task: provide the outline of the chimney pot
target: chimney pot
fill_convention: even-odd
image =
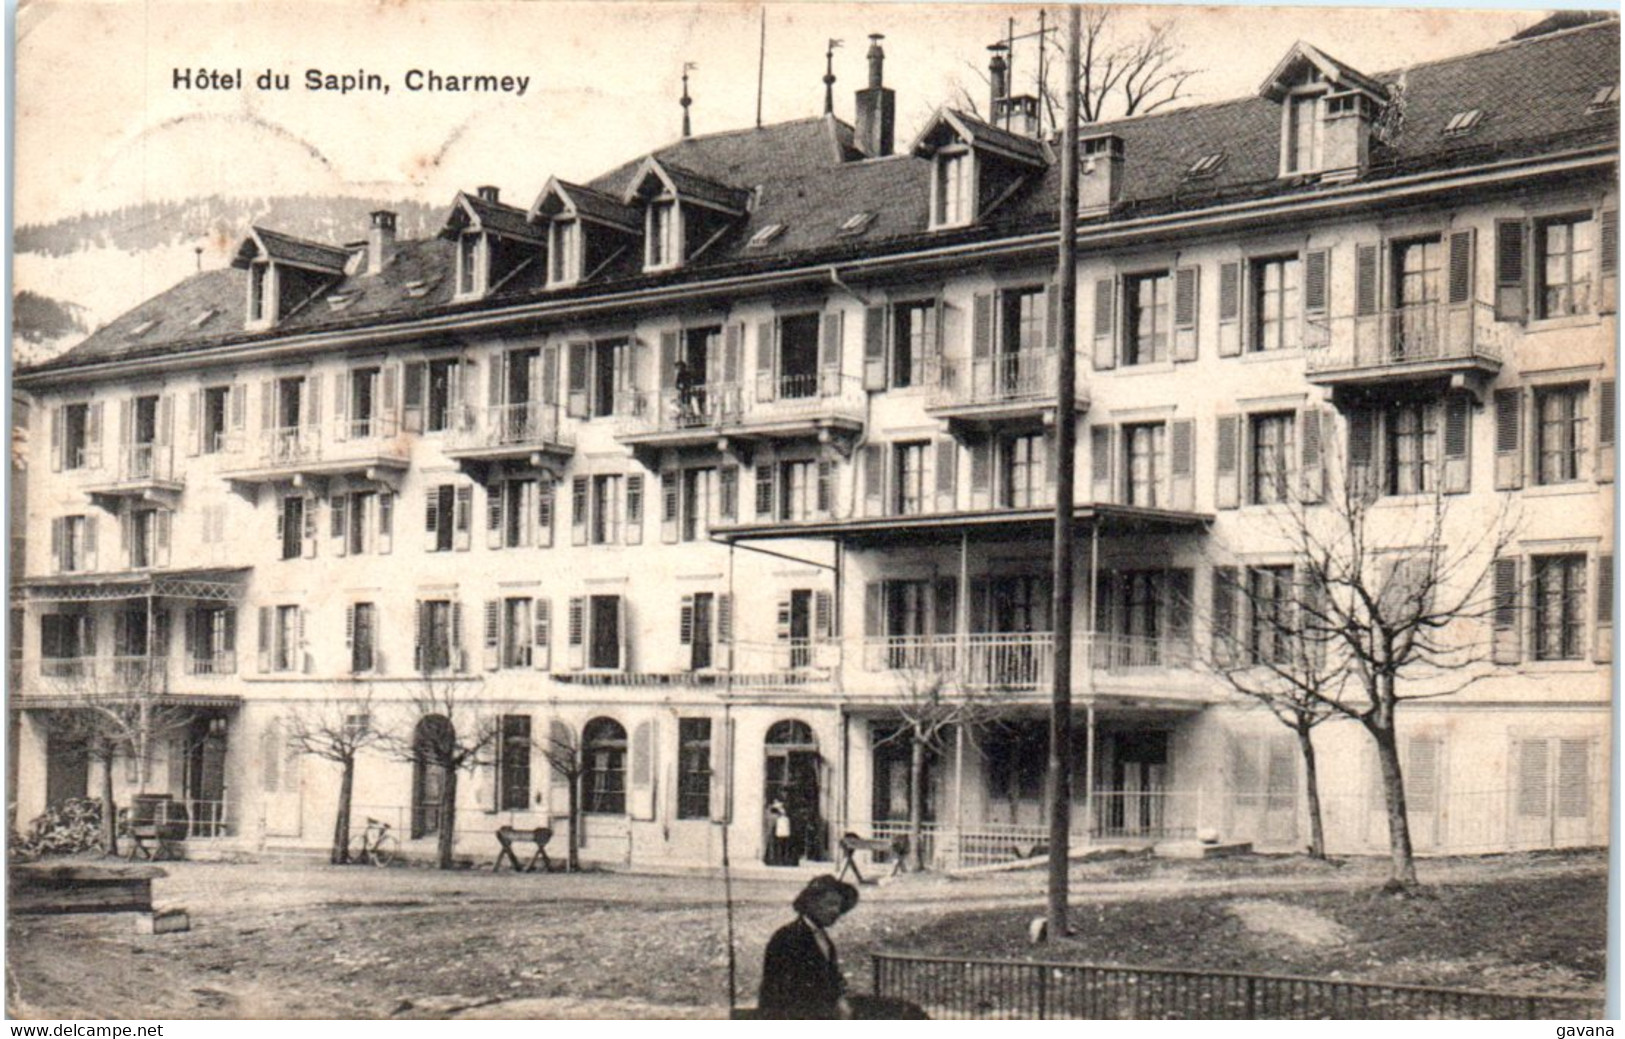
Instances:
[[[1004,56],[1005,44],[990,45],[989,49],[993,54],[989,64],[990,78],[990,119],[997,121],[997,113],[1008,95],[1007,74],[1007,63]]]
[[[370,214],[371,225],[368,243],[368,255],[367,274],[374,275],[381,273],[394,251],[396,236],[397,213],[386,210],[377,210]]]
[[[876,33],[869,36],[871,44],[867,52],[869,75],[868,85],[870,89],[876,89],[883,86],[883,66],[885,54],[879,42],[884,39],[883,34]]]
[[[895,112],[895,92],[883,86],[884,52],[879,42],[885,38],[880,34],[870,34],[871,45],[867,53],[869,72],[868,87],[855,92],[855,138],[858,148],[870,157],[881,157],[892,154],[894,142]]]
[[[477,188],[476,193],[481,200],[492,203],[498,203],[500,190],[498,186],[485,185]]]

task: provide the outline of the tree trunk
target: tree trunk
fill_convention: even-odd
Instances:
[[[909,845],[906,859],[909,872],[920,872],[923,868],[924,857],[922,853],[923,835],[924,789],[926,749],[922,735],[916,730],[911,733],[911,748],[909,802]]]
[[[568,833],[567,856],[567,872],[573,873],[579,871],[579,838],[580,816],[579,798],[580,774],[570,776],[568,799],[568,817],[567,821]]]
[[[115,857],[119,854],[118,840],[117,809],[114,798],[113,771],[113,754],[105,754],[101,759],[102,780],[101,785],[101,826],[105,855]]]
[[[1398,888],[1411,888],[1417,883],[1397,741],[1391,714],[1379,710],[1366,723],[1375,740],[1384,788],[1389,827],[1391,864],[1388,886]]]
[[[1305,771],[1305,789],[1310,828],[1310,857],[1316,859],[1326,859],[1324,830],[1318,783],[1318,769],[1316,755],[1312,740],[1312,725],[1301,720],[1295,728]]]
[[[456,811],[456,802],[459,771],[455,766],[445,766],[439,806],[440,826],[437,838],[437,869],[446,870],[453,868],[453,857],[455,837]]]
[[[349,863],[349,837],[351,826],[351,807],[355,764],[353,756],[342,761],[341,786],[329,862],[341,865]]]

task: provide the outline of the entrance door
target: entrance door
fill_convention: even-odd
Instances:
[[[1168,772],[1168,734],[1165,730],[1116,733],[1112,738],[1109,768],[1109,788],[1101,799],[1101,828],[1106,834],[1121,836],[1156,836],[1162,833],[1165,823],[1165,783]]]
[[[821,814],[820,783],[821,757],[810,726],[794,720],[776,723],[768,732],[764,749],[764,848],[771,852],[773,845],[773,817],[766,811],[775,801],[783,803],[791,828],[789,856],[791,862],[807,859],[827,859],[827,844],[824,821]]]
[[[225,764],[227,721],[222,715],[200,717],[192,722],[187,743],[187,754],[184,793],[189,809],[193,835],[201,837],[223,836],[225,819]]]
[[[46,805],[55,806],[67,800],[85,798],[88,793],[88,758],[81,743],[55,733],[48,733],[46,740]]]
[[[435,748],[446,745],[455,738],[450,721],[441,715],[431,715],[423,718],[417,725],[414,741],[414,770],[411,836],[415,839],[440,833],[442,823],[440,802],[446,781],[446,773]]]
[[[792,590],[789,601],[790,609],[789,623],[790,655],[789,666],[793,669],[805,668],[811,665],[812,592],[808,590]]]

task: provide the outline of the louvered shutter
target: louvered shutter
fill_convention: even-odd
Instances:
[[[380,490],[377,497],[378,510],[377,549],[380,555],[392,553],[393,529],[393,518],[395,494],[388,490]]]
[[[733,407],[737,406],[737,389],[742,376],[744,328],[743,323],[729,323],[724,329],[722,369],[722,391],[731,403],[725,402],[722,406],[727,414],[731,414]]]
[[[884,466],[885,450],[882,444],[868,444],[863,448],[864,512],[866,516],[874,517],[884,515]]]
[[[1520,586],[1520,566],[1517,558],[1496,558],[1492,565],[1493,597],[1493,633],[1492,658],[1495,663],[1517,663],[1521,660],[1522,612],[1522,590]]]
[[[655,800],[656,748],[656,729],[653,720],[645,720],[634,725],[632,732],[629,775],[628,806],[630,817],[635,820],[646,821],[654,819]]]
[[[671,391],[676,385],[676,365],[678,360],[679,342],[679,333],[674,330],[660,332],[658,351],[659,376],[658,385],[662,391]]]
[[[551,670],[551,600],[539,598],[533,601],[533,623],[531,660],[533,668],[544,671]]]
[[[1474,298],[1476,243],[1475,232],[1471,227],[1450,233],[1448,240],[1448,303],[1453,306],[1472,304]]]
[[[1365,244],[1356,247],[1356,303],[1355,312],[1357,317],[1369,317],[1377,314],[1379,307],[1379,249],[1377,245]]]
[[[885,584],[879,581],[872,581],[865,584],[864,613],[864,634],[866,639],[875,639],[884,636]]]
[[[953,577],[938,577],[931,584],[932,604],[932,634],[939,636],[953,636],[956,631],[957,601],[957,579]]]
[[[775,373],[776,369],[775,348],[776,321],[768,320],[757,324],[756,381],[756,398],[758,402],[770,402],[776,399]]]
[[[258,611],[257,634],[257,670],[261,673],[269,672],[272,658],[273,620],[272,608],[268,606],[261,606]]]
[[[427,363],[419,361],[405,364],[403,369],[402,416],[402,428],[409,432],[421,432],[425,427],[427,384]]]
[[[1194,509],[1195,478],[1195,421],[1191,419],[1174,420],[1170,425],[1170,502],[1172,509],[1188,511]]]
[[[828,458],[819,458],[816,463],[815,511],[822,516],[828,516],[833,510],[835,462]]]
[[[1237,508],[1240,504],[1242,456],[1242,417],[1238,415],[1221,415],[1217,417],[1216,454],[1215,470],[1216,478],[1216,506],[1221,509]]]
[[[104,402],[98,401],[88,405],[85,431],[85,468],[98,469],[103,465],[102,449]]]
[[[732,783],[734,744],[734,719],[725,716],[713,726],[711,751],[712,755],[711,767],[710,812],[711,821],[726,825],[732,822]]]
[[[952,512],[956,506],[956,483],[958,460],[958,443],[951,437],[945,436],[937,438],[935,452],[935,476],[936,510],[940,512]]]
[[[841,392],[844,344],[844,311],[832,310],[822,313],[820,324],[820,369],[819,392],[821,396],[838,396]]]
[[[536,541],[537,547],[548,548],[553,547],[557,488],[556,483],[551,477],[544,475],[537,483]]]
[[[350,373],[341,371],[333,373],[333,395],[335,418],[334,437],[339,440],[349,439],[350,430],[348,421],[349,387]]]
[[[589,353],[591,344],[583,341],[567,343],[566,350],[567,365],[566,380],[566,412],[569,417],[585,418],[589,416]]]
[[[1495,490],[1516,490],[1523,486],[1524,468],[1523,410],[1524,406],[1523,391],[1516,389],[1503,389],[1494,391],[1493,400],[1496,421],[1495,440]]]
[[[1495,221],[1496,246],[1495,315],[1496,321],[1523,321],[1527,317],[1530,302],[1528,295],[1527,229],[1522,219]]]
[[[1187,568],[1179,568],[1164,571],[1164,608],[1167,624],[1166,664],[1185,664],[1189,662],[1192,649],[1194,605],[1193,571]]]
[[[1603,210],[1600,214],[1598,273],[1598,312],[1604,314],[1616,313],[1618,308],[1618,210]]]
[[[1556,819],[1585,819],[1589,818],[1591,797],[1590,766],[1591,739],[1558,739],[1556,789]]]
[[[994,308],[992,295],[984,293],[973,295],[972,320],[972,361],[984,363],[992,356],[994,349]],[[960,389],[967,390],[972,384],[971,380],[965,379]]]
[[[866,391],[884,390],[887,386],[886,354],[887,310],[884,306],[872,306],[865,309],[863,386]]]
[[[491,483],[485,490],[486,513],[487,547],[494,550],[502,549],[504,540],[504,500],[505,494],[517,489],[517,485],[505,483]]]
[[[816,590],[814,594],[814,638],[822,642],[827,642],[834,636],[833,626],[834,616],[832,594],[826,590]]]
[[[1301,428],[1299,470],[1301,500],[1307,503],[1318,503],[1323,499],[1325,491],[1325,458],[1324,439],[1330,424],[1330,415],[1325,409],[1309,408],[1301,412],[1299,418]]]
[[[1115,278],[1100,278],[1095,281],[1093,318],[1092,355],[1093,367],[1097,370],[1107,370],[1116,367],[1115,306]]]
[[[170,563],[170,557],[173,513],[167,510],[157,510],[154,518],[155,538],[155,564],[160,567],[167,567]]]
[[[500,600],[488,599],[483,603],[483,664],[486,670],[496,670],[501,662],[501,636],[502,632],[501,615],[502,604]]]
[[[462,602],[454,600],[450,603],[449,612],[450,618],[449,622],[452,668],[459,672],[468,670],[468,655],[465,650]]]
[[[1112,426],[1098,425],[1090,429],[1091,489],[1091,500],[1097,504],[1113,503],[1114,499],[1113,469],[1115,461],[1115,430]]]
[[[726,522],[737,522],[738,516],[739,466],[729,465],[721,468],[718,473],[719,485],[719,509],[722,519]]]
[[[691,647],[694,640],[694,595],[683,595],[680,600],[679,623],[679,637],[678,642],[680,647]],[[677,670],[689,670],[691,658],[689,652],[681,652],[679,656],[679,664]]]
[[[986,509],[992,507],[993,445],[990,439],[984,437],[972,443],[969,450],[970,458],[970,505],[972,509]]]
[[[625,523],[624,542],[628,545],[640,545],[643,537],[644,507],[644,477],[640,474],[629,474],[626,479]]]
[[[1175,272],[1174,299],[1174,325],[1173,360],[1177,362],[1198,360],[1199,351],[1200,270],[1198,266],[1179,267]]]
[[[1444,421],[1442,483],[1443,492],[1448,494],[1465,493],[1470,490],[1471,450],[1471,400],[1465,393],[1448,395],[1443,403]]]
[[[1612,637],[1614,609],[1614,558],[1612,553],[1598,556],[1597,568],[1595,612],[1596,622],[1594,660],[1600,663],[1612,662]]]
[[[61,471],[64,465],[64,408],[60,406],[53,406],[49,412],[50,464],[53,472]]]
[[[725,592],[716,595],[715,600],[716,611],[715,618],[716,643],[713,656],[713,667],[725,670],[731,669],[733,664],[734,626],[733,595]]]
[[[1211,649],[1214,664],[1221,666],[1229,666],[1239,661],[1238,645],[1239,599],[1239,570],[1235,566],[1214,567],[1212,572]]]
[[[1355,408],[1350,410],[1347,417],[1348,435],[1348,494],[1353,501],[1368,501],[1374,499],[1380,489],[1378,460],[1376,448],[1378,417],[1376,412],[1368,408]]]
[[[571,521],[572,544],[578,546],[587,544],[588,522],[589,481],[584,475],[572,478],[571,491],[572,506]]]
[[[313,494],[304,496],[302,500],[302,556],[307,559],[316,557],[319,531],[318,500]]]
[[[677,542],[679,534],[680,480],[680,470],[670,469],[660,473],[661,491],[661,534],[663,543],[672,544]]]
[[[1219,266],[1219,294],[1218,353],[1221,358],[1239,356],[1242,351],[1241,318],[1242,310],[1242,265],[1240,261],[1228,261]]]
[[[202,397],[200,391],[194,390],[187,394],[186,453],[190,457],[199,454],[202,449],[203,425],[201,418]]]
[[[770,520],[774,519],[775,489],[775,467],[771,464],[763,463],[755,466],[755,512],[758,520]]]
[[[1617,413],[1616,380],[1608,379],[1598,382],[1598,407],[1596,427],[1596,440],[1597,448],[1594,475],[1598,483],[1613,483],[1616,464],[1616,431]]]
[[[1330,311],[1330,250],[1310,250],[1305,257],[1304,315],[1313,320],[1325,321]]]

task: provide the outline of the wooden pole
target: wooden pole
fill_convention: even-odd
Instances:
[[[1062,142],[1062,175],[1057,278],[1053,291],[1058,292],[1059,352],[1056,362],[1056,505],[1052,568],[1054,661],[1048,768],[1050,799],[1048,879],[1048,933],[1052,941],[1067,934],[1070,815],[1071,695],[1073,609],[1073,546],[1076,420],[1075,413],[1076,338],[1076,235],[1078,192],[1078,82],[1081,27],[1079,6],[1068,7],[1067,89]]]

